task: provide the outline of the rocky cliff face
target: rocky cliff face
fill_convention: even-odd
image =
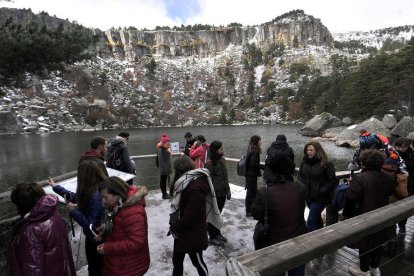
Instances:
[[[209,30],[197,31],[193,32],[189,31],[150,31],[128,30],[110,30],[103,32],[96,30],[95,31],[101,38],[96,47],[99,55],[104,58],[113,57],[130,61],[135,61],[141,57],[147,55],[153,55],[161,57],[184,57],[188,56],[205,57],[213,57],[227,48],[230,44],[239,45],[246,43],[256,43],[258,47],[264,50],[268,49],[272,44],[283,44],[289,47],[293,46],[297,47],[309,45],[328,45],[333,42],[333,38],[330,32],[319,20],[305,14],[295,14],[271,23],[265,23],[259,26],[253,27],[215,27]]]

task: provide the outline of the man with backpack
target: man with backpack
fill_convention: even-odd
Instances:
[[[116,138],[111,141],[109,147],[106,157],[107,167],[111,168],[131,174],[135,174],[135,163],[130,157],[126,144],[129,139],[130,134],[127,132],[120,132]],[[127,181],[128,184],[132,185],[133,179]]]
[[[108,173],[104,162],[105,160],[105,156],[107,152],[107,142],[105,138],[100,136],[96,136],[91,140],[90,144],[91,148],[85,151],[81,157],[80,156],[79,164],[86,160],[91,160],[99,164],[99,165],[106,175],[108,176]]]

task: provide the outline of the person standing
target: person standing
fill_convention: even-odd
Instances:
[[[191,132],[186,132],[184,136],[184,137],[186,141],[185,148],[184,146],[183,153],[188,156],[189,156],[191,146],[194,144],[195,140],[193,137]]]
[[[84,161],[87,160],[91,160],[97,163],[105,174],[107,176],[109,175],[106,168],[105,163],[105,158],[107,151],[107,142],[105,138],[100,136],[96,136],[91,140],[90,144],[91,148],[84,152],[82,156],[80,157],[79,164]]]
[[[96,229],[101,225],[101,221],[104,210],[101,197],[98,190],[99,183],[107,178],[107,177],[97,163],[91,160],[85,160],[79,164],[77,172],[77,188],[76,193],[70,192],[63,187],[57,184],[50,178],[48,182],[53,188],[54,192],[64,197],[67,201],[66,205],[69,211],[69,215],[81,226],[86,237],[85,242],[85,251],[88,264],[88,270],[89,276],[99,276],[103,275],[103,256],[97,252],[97,247],[100,242],[95,241],[95,236],[91,229],[91,228]]]
[[[218,207],[221,213],[224,207],[226,199],[231,200],[231,193],[228,178],[228,174],[224,157],[224,150],[222,142],[214,140],[210,145],[210,159],[206,162],[205,166],[209,171],[215,191]],[[209,222],[207,227],[209,235],[209,244],[220,246],[227,242],[227,238],[223,236],[220,230],[215,227]]]
[[[113,176],[100,183],[99,190],[105,206],[105,217],[103,231],[102,235],[105,241],[97,247],[97,252],[104,255],[104,275],[140,276],[145,274],[149,268],[150,260],[150,256],[148,242],[148,228],[147,217],[145,209],[145,198],[148,190],[144,187],[130,186],[119,177]]]
[[[131,174],[136,174],[135,166],[135,162],[131,159],[126,145],[130,135],[128,132],[120,132],[117,137],[110,142],[109,149],[106,158],[108,167]],[[131,179],[126,182],[131,185],[133,184],[133,179]]]
[[[245,204],[246,216],[251,218],[251,212],[250,208],[255,198],[257,190],[257,181],[258,177],[262,176],[261,170],[266,167],[260,163],[260,154],[262,153],[261,144],[261,137],[257,135],[253,135],[250,139],[246,157],[246,166],[245,187],[246,191]]]
[[[293,163],[294,161],[294,154],[293,150],[289,145],[287,142],[287,138],[284,134],[281,134],[277,135],[276,139],[267,150],[266,152],[265,167],[263,174],[263,178],[266,182],[268,179],[268,175],[271,174],[271,169],[268,165],[268,159],[271,159],[272,156],[280,153],[281,152],[287,156]],[[290,180],[293,180],[293,175],[292,173],[292,179]]]
[[[196,140],[193,145],[190,149],[189,156],[195,163],[196,164],[196,168],[204,168],[204,164],[208,159],[208,154],[209,144],[206,143],[206,138],[202,135],[197,135]]]
[[[360,174],[353,176],[350,186],[346,193],[346,200],[350,202],[358,202],[359,206],[360,214],[366,213],[382,207],[388,205],[389,196],[392,195],[396,186],[396,181],[394,177],[381,171],[385,158],[384,154],[375,149],[361,151],[360,160],[362,171]],[[371,275],[380,275],[379,265],[380,266],[382,251],[382,244],[388,240],[388,234],[391,230],[387,228],[378,232],[369,235],[361,239],[357,244],[359,252],[360,267],[349,267],[349,272],[353,275]]]
[[[277,151],[268,158],[268,165],[267,198],[267,208],[268,222],[270,226],[270,238],[268,246],[274,244],[299,236],[307,232],[306,224],[304,218],[306,191],[304,184],[300,182],[292,180],[295,169],[295,163],[285,154],[281,151]],[[251,207],[253,218],[260,221],[264,220],[266,193],[266,187],[262,187],[258,191],[254,202]],[[304,264],[292,269],[288,272],[290,276],[301,276],[305,275],[305,266]],[[285,272],[278,275],[281,276],[285,275]]]
[[[162,134],[161,140],[157,145],[157,151],[156,162],[158,169],[159,167],[160,175],[160,187],[162,194],[162,199],[168,199],[170,198],[168,194],[167,193],[167,182],[172,171],[171,154],[172,154],[170,146],[170,140],[169,138],[166,134]]]
[[[319,142],[315,141],[311,141],[304,146],[304,156],[299,171],[298,180],[305,184],[307,196],[306,200],[309,210],[309,215],[307,221],[308,232],[323,228],[323,221],[321,216],[322,212],[332,200],[332,195],[337,183],[334,166],[329,160],[327,155]]]
[[[42,275],[46,276],[65,275],[76,276],[76,271],[72,255],[71,246],[68,237],[65,223],[57,209],[58,200],[56,196],[50,195],[46,195],[43,189],[36,183],[20,183],[11,191],[11,202],[16,205],[20,218],[13,230],[13,235],[7,253],[9,265],[9,271],[11,276],[29,275]]]
[[[173,276],[181,276],[184,272],[183,262],[186,254],[188,254],[193,265],[197,268],[198,274],[203,276],[208,275],[208,269],[203,259],[203,251],[208,247],[207,230],[207,225],[206,221],[210,223],[219,230],[222,223],[214,192],[214,188],[207,169],[196,169],[194,162],[188,156],[184,155],[177,158],[174,162],[174,168],[175,172],[173,184],[170,189],[170,193],[172,197],[170,219],[170,226],[168,234],[174,238],[173,261]]]

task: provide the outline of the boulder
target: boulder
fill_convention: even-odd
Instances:
[[[324,112],[316,116],[307,122],[306,123],[301,129],[301,131],[302,135],[307,136],[320,136],[323,131],[329,128],[333,127],[337,127],[341,125],[342,121],[337,117],[330,114],[331,113]]]
[[[380,134],[388,138],[392,137],[391,136],[391,131],[386,127],[384,123],[376,118],[372,117],[364,121],[358,126],[358,130],[363,129],[365,129],[369,131],[374,134]]]
[[[359,141],[358,137],[359,139],[358,125],[354,124],[354,125],[349,126],[341,131],[337,136],[337,139],[335,144],[338,146],[345,147],[350,147],[348,146],[356,147]]]
[[[414,131],[412,132],[410,132],[407,136],[407,138],[411,140],[412,141],[414,141]]]
[[[382,120],[382,121],[388,129],[390,129],[394,128],[397,123],[397,121],[396,117],[392,114],[385,114]]]
[[[343,126],[339,127],[331,128],[325,130],[323,136],[322,134],[322,138],[336,138],[338,134],[342,132],[343,131],[345,127]]]
[[[414,118],[408,116],[404,116],[395,126],[392,130],[391,133],[396,136],[401,137],[407,137],[409,133],[414,131]]]
[[[344,117],[342,120],[343,125],[348,126],[352,124],[352,119],[349,117]]]

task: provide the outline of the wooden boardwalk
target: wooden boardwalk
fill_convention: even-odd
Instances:
[[[380,269],[383,276],[406,275],[414,275],[414,216],[408,219],[406,230],[408,234],[397,236],[396,240],[398,245],[394,256],[389,256],[384,252]],[[347,247],[344,247],[321,257],[314,259],[306,263],[306,275],[314,276],[319,275],[349,275],[348,270],[348,266],[359,266],[359,262],[358,251]],[[214,264],[206,263],[210,271],[210,275],[217,276],[225,275],[219,271],[225,271],[220,269],[212,267],[213,265],[224,266],[225,262],[232,257],[237,257],[237,254],[242,255],[246,252],[238,252],[234,245],[230,244],[223,247],[214,247],[214,251],[218,253],[216,258],[222,258]],[[87,274],[84,266],[87,265],[83,247],[84,237],[79,227],[76,227],[76,237],[72,239],[72,235],[70,234],[72,241],[72,249],[76,264],[77,270],[84,268],[77,274],[82,276]],[[235,226],[240,230],[253,233],[253,229],[254,221],[249,221],[246,225],[246,218],[231,218],[231,214],[224,213],[224,220],[232,225],[232,232]],[[171,259],[166,259],[161,265],[155,258],[151,257],[151,266],[161,266],[173,268]],[[226,208],[238,209],[243,207],[243,201],[235,199],[230,201]],[[158,201],[158,196],[154,196],[148,205],[152,205],[156,208],[161,207],[154,201]],[[252,250],[252,242],[247,240],[245,246],[248,250]],[[150,275],[164,276],[154,272],[151,268],[146,275]],[[196,275],[194,271],[189,271],[186,275]],[[236,221],[240,221],[239,225],[234,225]],[[232,243],[231,238],[228,243]],[[172,274],[169,272],[164,275]],[[323,239],[319,242],[323,243]],[[186,266],[186,270],[190,267]],[[249,239],[252,236],[248,235]]]

